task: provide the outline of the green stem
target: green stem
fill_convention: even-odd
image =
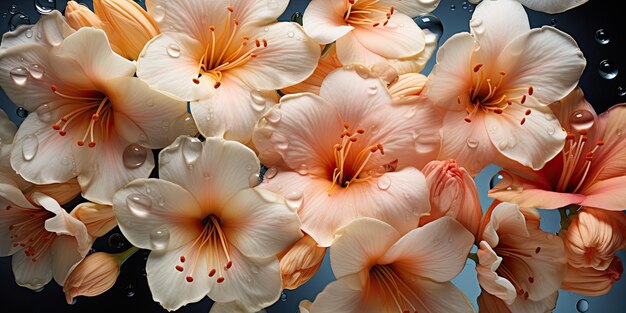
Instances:
[[[119,263],[120,263],[120,266],[126,261],[140,249],[134,246],[125,251],[114,255],[117,258]]]
[[[468,255],[468,259],[472,259],[476,264],[480,264],[479,263],[478,257],[476,253],[469,253]]]
[[[323,57],[329,52],[331,48],[335,43],[336,42],[331,42],[333,43],[326,44],[323,49],[321,53],[322,58]]]

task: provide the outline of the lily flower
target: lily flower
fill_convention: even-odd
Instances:
[[[550,14],[554,14],[561,13],[579,6],[586,3],[589,0],[516,0],[526,7],[533,10]],[[469,2],[474,3],[478,3],[483,0],[469,0]]]
[[[485,309],[489,312],[498,312],[495,308],[502,306],[512,312],[536,312],[531,308],[540,307],[554,308],[556,302],[556,295],[565,274],[567,260],[562,240],[558,236],[542,231],[539,226],[539,213],[533,209],[520,209],[517,205],[508,203],[500,203],[496,201],[484,215],[477,239],[479,245],[477,270],[478,280],[483,291],[478,302],[481,310]]]
[[[338,59],[344,64],[361,64],[367,66],[390,59],[410,58],[417,55],[425,49],[425,37],[424,33],[410,16],[414,16],[433,11],[440,1],[419,0],[415,1],[374,0],[313,0],[307,7],[303,16],[303,25],[306,32],[320,44],[327,44],[336,43]]]
[[[27,181],[37,184],[47,184],[65,182],[77,176],[85,198],[103,204],[110,204],[115,191],[133,179],[148,176],[154,165],[154,159],[150,149],[164,147],[179,135],[196,132],[192,118],[186,112],[186,104],[154,90],[142,81],[134,77],[135,67],[133,63],[119,56],[110,49],[105,32],[91,28],[82,28],[53,45],[40,42],[12,45],[0,54],[0,69],[7,74],[0,77],[0,85],[12,101],[30,112],[16,133],[11,155],[11,166]],[[55,22],[62,17],[56,14],[42,17],[40,28],[46,29],[47,33],[62,33],[67,26],[64,22]],[[62,27],[56,31],[50,29]]]
[[[501,172],[503,179],[489,192],[489,196],[504,201],[516,203],[524,207],[536,207],[548,209],[562,208],[570,204],[621,212],[626,206],[626,198],[621,196],[626,190],[626,139],[623,122],[626,118],[626,105],[616,105],[598,117],[593,108],[585,99],[581,90],[577,89],[567,97],[551,106],[567,134],[566,143],[560,153],[547,163],[545,167],[538,171],[512,166]]]
[[[461,291],[450,282],[463,268],[468,253],[472,245],[473,237],[463,226],[450,217],[445,217],[402,235],[390,225],[372,218],[359,218],[342,229],[330,250],[331,264],[333,272],[337,280],[327,285],[311,305],[306,301],[300,305],[308,312],[313,313],[335,312],[340,313],[369,312],[474,312],[473,306]]]
[[[259,121],[253,137],[254,146],[260,151],[260,160],[270,168],[265,175],[261,187],[281,194],[291,201],[302,221],[302,230],[313,238],[323,248],[331,245],[336,230],[359,217],[373,217],[384,221],[405,232],[417,227],[419,217],[429,211],[429,194],[423,174],[418,170],[438,154],[440,139],[439,132],[440,120],[433,108],[427,105],[393,105],[385,83],[364,67],[354,65],[336,70],[327,76],[320,87],[320,96],[308,93],[287,95]]]
[[[314,70],[319,57],[319,46],[307,36],[297,23],[275,22],[285,9],[289,1],[273,1],[242,0],[238,1],[158,0],[147,2],[148,11],[155,19],[163,33],[149,42],[139,57],[137,75],[156,89],[170,93],[190,103],[190,108],[200,132],[206,137],[214,136],[246,143],[250,141],[254,125],[276,96],[275,90],[296,84],[308,77]]]
[[[498,164],[512,160],[536,170],[542,168],[546,162],[558,154],[565,143],[565,134],[548,105],[563,98],[575,88],[587,62],[572,37],[553,27],[546,26],[539,29],[530,29],[527,15],[519,2],[508,0],[484,1],[477,6],[470,23],[471,33],[460,33],[453,36],[444,43],[437,54],[437,63],[431,74],[425,93],[428,99],[447,112],[444,118],[442,151],[439,159],[453,158],[473,175],[492,162]]]
[[[159,179],[138,179],[127,185],[115,194],[113,207],[121,230],[131,243],[139,248],[151,250],[146,267],[148,282],[153,298],[168,310],[175,310],[189,303],[199,301],[207,295],[216,302],[225,303],[236,301],[245,309],[254,311],[270,305],[278,299],[282,289],[280,267],[276,255],[301,237],[298,216],[288,206],[283,198],[266,190],[250,187],[258,184],[259,162],[254,152],[240,143],[210,137],[203,143],[196,138],[180,136],[173,144],[161,151],[159,159]]]

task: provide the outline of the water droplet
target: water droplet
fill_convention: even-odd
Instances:
[[[601,77],[605,79],[611,79],[615,78],[618,74],[618,70],[617,66],[607,59],[601,61],[598,68],[598,71]]]
[[[18,11],[18,6],[17,4],[13,4],[9,6],[8,12],[11,14],[16,14]]]
[[[22,145],[22,155],[25,161],[31,161],[34,157],[38,150],[39,146],[39,140],[37,136],[33,134],[31,134],[26,136],[23,140]]]
[[[390,178],[386,175],[382,175],[384,176],[380,176],[377,180],[377,184],[378,188],[382,190],[386,190],[390,187],[391,183],[391,182]]]
[[[252,106],[255,111],[260,112],[264,110],[266,105],[266,100],[259,90],[252,90],[250,93],[252,101]]]
[[[418,133],[414,135],[415,145],[416,151],[421,154],[431,153],[439,147],[440,142],[441,138],[438,132],[424,132],[422,133]]]
[[[272,110],[271,110],[267,116],[267,120],[271,123],[275,124],[279,122],[281,118],[281,114],[282,115],[280,111],[274,109]]]
[[[152,250],[164,250],[168,247],[170,239],[170,232],[165,226],[161,226],[152,230],[150,233],[150,241]]]
[[[462,7],[462,9],[467,10],[468,6],[465,4],[463,4]]]
[[[593,126],[594,122],[594,117],[593,113],[587,110],[583,109],[584,110],[578,110],[574,112],[570,115],[569,121],[571,126],[577,131],[587,130]]]
[[[414,20],[418,26],[422,29],[426,29],[435,35],[437,40],[441,37],[444,31],[443,25],[438,17],[432,14],[422,14],[414,18]],[[454,10],[454,7],[451,6],[451,9]]]
[[[300,164],[297,171],[300,175],[307,175],[309,170],[308,165],[303,163],[304,164]]]
[[[16,111],[17,116],[21,118],[26,118],[28,116],[28,112],[25,108],[21,107],[18,107]]]
[[[293,38],[295,36],[294,32],[291,32],[291,30],[288,34],[289,39],[290,38]]]
[[[148,216],[150,211],[152,207],[152,200],[148,197],[144,195],[140,194],[129,194],[126,199],[126,204],[129,208],[132,213],[138,217],[144,218]]]
[[[23,25],[29,25],[30,23],[30,18],[26,15],[22,13],[16,13],[10,18],[9,23],[9,30],[11,31],[15,30],[18,26]]]
[[[166,49],[167,52],[169,56],[173,58],[177,58],[180,57],[181,51],[179,46],[175,44],[169,44]]]
[[[36,112],[40,120],[41,121],[45,123],[50,122],[52,114],[51,113],[50,108],[48,104],[43,104],[45,105],[41,105],[38,109],[37,107]]]
[[[162,22],[165,17],[166,11],[164,6],[160,4],[157,4],[154,9],[151,13],[152,16],[157,23]]]
[[[616,134],[617,136],[621,136],[623,133],[623,129],[620,128],[616,130]]]
[[[31,76],[36,79],[41,79],[43,76],[45,71],[43,67],[41,65],[37,64],[31,64],[28,69],[30,73]]]
[[[285,202],[289,208],[293,210],[297,210],[301,207],[303,200],[303,196],[302,192],[298,191],[294,191],[285,196]]]
[[[33,33],[32,29],[28,29],[27,31],[26,29],[25,36],[28,38],[32,38],[33,34]]]
[[[576,304],[576,308],[578,311],[579,312],[583,313],[588,311],[589,307],[589,304],[587,300],[585,299],[579,299]]]
[[[135,293],[134,285],[130,284],[125,288],[125,293],[127,297],[132,298],[130,297],[134,297]]]
[[[123,162],[125,167],[129,169],[134,169],[139,167],[144,164],[147,157],[147,149],[137,144],[130,144],[124,149],[123,154]]]
[[[33,290],[33,292],[38,293],[42,292],[45,288],[45,286],[43,286],[39,288]]]
[[[264,178],[271,179],[277,175],[278,171],[278,169],[276,168],[270,168],[265,172],[264,177]]]
[[[610,39],[608,33],[603,29],[598,29],[595,33],[595,39],[597,43],[604,45],[608,44],[610,41]]]
[[[56,0],[35,0],[35,5],[36,9],[39,14],[48,14],[52,12],[56,7]]]
[[[500,171],[490,179],[490,188],[494,191],[522,191],[522,186],[516,183],[512,175],[505,171]]]
[[[268,32],[269,31],[269,27],[265,27],[264,30],[266,32]]]
[[[253,188],[259,185],[260,183],[260,174],[258,173],[254,173],[249,176],[249,187],[252,188]]]
[[[108,241],[107,241],[109,246],[113,248],[120,249],[124,247],[126,241],[123,235],[119,233],[113,233],[113,234],[109,236]]]
[[[14,82],[15,83],[20,86],[23,86],[26,82],[29,76],[29,72],[23,67],[16,67],[10,71],[10,76]]]
[[[185,162],[189,165],[193,164],[197,159],[201,156],[203,148],[202,143],[198,138],[192,137],[187,137],[182,146],[182,152]]]
[[[557,24],[557,20],[553,18],[553,19],[550,20],[550,24],[553,26],[556,26]]]
[[[295,22],[301,25],[304,23],[302,22],[303,16],[301,12],[300,12],[297,11],[292,14],[291,19],[292,22]]]
[[[617,92],[618,96],[622,97],[625,96],[626,96],[626,88],[622,86],[618,86],[617,88]]]
[[[451,6],[450,4],[450,9],[451,11],[455,11],[456,7],[453,3]]]
[[[505,139],[501,140],[498,144],[498,149],[503,150],[507,148],[509,144],[507,139]]]
[[[378,86],[374,85],[371,85],[367,87],[367,93],[372,96],[377,94],[378,90]]]
[[[554,135],[556,131],[554,127],[550,125],[549,127],[548,125],[547,132],[550,135]]]
[[[479,143],[476,139],[470,137],[470,138],[467,139],[467,146],[472,149],[476,149],[478,147]]]
[[[283,302],[287,301],[287,295],[283,292],[282,294],[281,292],[280,300]]]

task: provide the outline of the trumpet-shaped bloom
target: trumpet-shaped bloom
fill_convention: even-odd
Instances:
[[[338,59],[344,64],[362,64],[368,66],[389,59],[397,59],[414,57],[423,51],[425,46],[425,34],[410,17],[429,12],[436,8],[440,1],[421,0],[415,1],[373,0],[312,0],[303,14],[303,25],[306,32],[315,40],[321,44],[328,44],[336,42]]]
[[[422,167],[438,153],[440,138],[439,134],[440,120],[433,108],[426,105],[394,105],[384,83],[377,77],[372,77],[368,69],[361,66],[349,66],[330,73],[322,83],[319,96],[308,93],[287,95],[259,121],[253,137],[254,146],[260,151],[260,158],[264,164],[271,168],[265,175],[262,187],[281,194],[291,200],[301,219],[303,231],[315,239],[320,246],[326,247],[331,244],[336,230],[359,217],[373,217],[384,221],[405,232],[416,227],[420,216],[429,211],[428,191],[423,174],[416,169]]]
[[[0,54],[0,67],[7,75],[0,76],[0,85],[13,102],[31,112],[16,133],[11,155],[11,166],[26,180],[36,184],[46,184],[64,182],[77,177],[85,197],[98,203],[109,204],[115,191],[133,179],[148,176],[154,165],[154,160],[150,149],[164,147],[179,135],[196,132],[192,119],[186,112],[186,104],[152,89],[144,82],[134,77],[135,67],[133,63],[113,53],[103,31],[90,28],[84,28],[51,45],[42,42],[13,44],[14,40],[8,41],[9,47]],[[68,27],[57,13],[42,17],[37,27],[49,33],[60,34]]]
[[[586,3],[589,0],[516,0],[526,7],[531,9],[537,11],[543,12],[551,14],[561,13],[579,6]],[[468,0],[472,3],[477,3],[482,0]]]
[[[319,57],[319,46],[307,36],[297,23],[276,22],[276,18],[285,10],[289,1],[281,0],[264,1],[250,0],[233,1],[221,0],[210,1],[198,0],[156,0],[147,3],[148,11],[155,19],[162,33],[147,44],[139,58],[137,75],[157,89],[168,92],[190,102],[191,112],[200,131],[205,137],[218,136],[246,143],[250,140],[255,123],[275,97],[275,92],[262,92],[259,90],[276,90],[301,82],[313,72]]]
[[[507,305],[515,312],[517,308],[529,313],[533,307],[546,305],[550,306],[551,299],[556,300],[556,294],[565,274],[567,260],[562,240],[553,234],[542,231],[539,226],[539,213],[535,210],[522,210],[516,205],[508,203],[495,203],[484,215],[478,239],[479,249],[477,253],[479,262],[476,268],[480,285],[484,291],[482,296],[490,306],[499,299]],[[493,297],[498,299],[489,299]]]
[[[491,162],[498,164],[510,160],[538,170],[560,151],[564,144],[566,133],[562,131],[558,121],[547,106],[564,97],[575,88],[586,62],[575,41],[568,35],[552,27],[530,29],[526,13],[519,3],[511,0],[483,1],[476,9],[470,22],[471,33],[460,33],[453,36],[444,43],[438,52],[436,65],[432,72],[425,92],[430,100],[447,112],[444,118],[442,152],[439,158],[453,158],[474,175]]]
[[[621,212],[626,206],[626,198],[622,196],[626,190],[626,136],[623,135],[626,116],[626,105],[616,105],[598,117],[593,108],[585,99],[581,90],[577,89],[567,97],[552,106],[559,121],[568,134],[565,145],[559,154],[538,171],[512,166],[500,174],[505,178],[489,192],[489,196],[504,201],[516,203],[523,207],[536,207],[550,209],[559,208],[572,204]]]
[[[420,312],[474,312],[473,306],[461,291],[450,282],[462,270],[474,237],[460,224],[450,217],[444,217],[427,225],[410,231],[403,236],[391,226],[381,221],[369,218],[359,218],[340,230],[337,240],[330,249],[332,271],[337,279],[329,284],[316,298],[312,304],[304,303],[300,306],[312,313],[335,312],[339,313]]]
[[[247,310],[258,310],[269,305],[278,299],[281,289],[281,276],[277,254],[301,237],[298,216],[285,203],[284,199],[266,190],[249,187],[258,183],[259,161],[253,151],[239,143],[210,137],[205,143],[190,137],[179,137],[173,144],[161,151],[159,161],[159,174],[161,179],[137,179],[116,193],[113,206],[120,228],[131,243],[140,248],[151,250],[146,267],[148,281],[154,300],[169,310],[175,310],[188,303],[198,301],[207,295],[217,302],[228,303],[236,300]]]
[[[53,278],[58,284],[63,285],[69,272],[86,256],[90,247],[91,239],[88,234],[85,225],[66,212],[56,200],[47,195],[35,192],[29,201],[17,187],[9,184],[0,184],[0,256],[12,256],[12,264],[14,276],[18,285],[35,290],[42,288]]]

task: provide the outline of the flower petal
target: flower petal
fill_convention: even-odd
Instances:
[[[600,115],[599,119],[596,121],[598,130],[598,140],[604,141],[604,145],[598,148],[593,155],[593,160],[588,177],[596,177],[596,180],[603,180],[615,177],[623,176],[626,169],[625,163],[626,161],[626,152],[623,150],[626,145],[626,136],[623,136],[624,130],[624,119],[626,119],[626,105],[620,104],[612,107],[606,112]],[[591,143],[590,148],[595,146]],[[590,136],[590,140],[595,139]]]
[[[52,278],[52,261],[51,254],[48,252],[44,253],[39,257],[37,262],[32,262],[31,258],[26,256],[26,254],[20,251],[12,256],[12,268],[16,283],[20,286],[28,288],[32,290],[37,290],[45,286]]]
[[[345,2],[329,0],[316,0],[310,2],[304,11],[303,20],[304,29],[309,36],[320,44],[329,44],[339,39],[355,28],[345,22],[344,17],[347,7]]]
[[[479,240],[485,240],[491,247],[495,247],[499,244],[501,235],[514,236],[527,238],[529,235],[524,217],[518,205],[507,203],[500,203],[494,207],[494,208],[490,213],[486,213],[484,217],[487,221],[486,227],[485,227]]]
[[[298,216],[278,197],[267,190],[259,189],[241,190],[227,202],[220,217],[222,221],[223,229],[229,242],[239,250],[244,255],[248,257],[263,258],[274,256],[303,236],[300,230]]]
[[[90,236],[94,238],[102,237],[118,225],[117,224],[114,211],[110,205],[101,205],[87,202],[77,205],[70,213],[71,215],[80,221],[84,223]]]
[[[375,53],[364,46],[358,39],[354,33],[350,32],[338,39],[337,38],[336,44],[337,56],[342,64],[360,64],[366,66],[371,66],[377,63],[388,61],[385,58]]]
[[[348,313],[358,312],[371,313],[384,311],[384,307],[365,305],[368,302],[373,302],[372,297],[367,297],[364,288],[364,283],[359,274],[353,274],[336,280],[328,284],[321,293],[316,296],[315,300],[310,307],[310,312],[325,312]]]
[[[576,268],[570,265],[568,267],[565,277],[561,286],[561,289],[589,296],[598,296],[606,294],[611,290],[615,282],[620,279],[623,273],[623,265],[621,259],[616,256],[606,270],[601,271],[591,267],[581,268]]]
[[[58,284],[63,285],[68,276],[71,272],[83,259],[88,254],[89,246],[85,249],[78,249],[76,240],[73,236],[61,235],[55,238],[51,248],[53,277]],[[87,233],[85,228],[85,238],[87,238]]]
[[[387,6],[394,6],[395,10],[404,14],[408,16],[413,17],[417,16],[421,14],[432,12],[436,9],[440,2],[440,0],[413,0],[409,1],[397,0],[383,0],[378,3]]]
[[[338,230],[330,252],[331,261],[333,273],[337,279],[341,279],[350,275],[358,273],[364,270],[369,271],[369,267],[380,258],[384,255],[387,250],[401,237],[401,234],[390,225],[376,219],[364,217],[356,219],[347,225]]]
[[[481,241],[477,253],[479,259],[479,263],[476,267],[478,280],[482,289],[492,295],[496,296],[509,305],[514,302],[516,297],[516,290],[512,283],[508,280],[499,276],[496,272],[502,261],[502,257],[498,256],[489,245],[486,241]]]
[[[198,227],[198,222],[204,218],[203,213],[192,195],[181,187],[173,183],[164,180],[150,179],[137,179],[118,191],[115,195],[113,201],[113,206],[121,231],[132,244],[142,249],[155,249],[150,235],[154,229],[166,228],[170,235],[169,242],[166,248],[167,251],[175,250],[196,238],[202,229]]]
[[[2,110],[0,110],[0,144],[6,145],[7,144],[12,143],[16,132],[17,132],[17,127],[8,117],[6,113]]]
[[[370,25],[358,25],[352,32],[358,41],[369,50],[385,58],[390,58],[395,59],[408,57],[416,55],[425,49],[425,34],[417,25],[414,20],[406,15],[399,12],[394,12],[388,21],[386,26],[371,27]]]
[[[417,312],[464,312],[466,313],[475,312],[473,305],[460,289],[450,282],[436,282],[429,279],[417,279],[414,281],[408,278],[403,280],[409,284],[414,294],[417,295],[417,300],[412,304],[416,306]]]
[[[587,2],[588,0],[539,0],[517,0],[521,3],[526,7],[536,11],[552,14],[561,13],[573,8],[577,7]]]
[[[616,177],[597,182],[586,188],[581,192],[588,195],[580,204],[584,206],[614,211],[623,211],[626,207],[626,199],[622,196],[626,189],[626,176]]]
[[[35,25],[26,25],[19,27],[13,31],[5,33],[2,38],[2,43],[0,47],[0,52],[13,47],[34,43],[47,48],[58,46],[63,40],[65,38],[74,32],[74,31],[65,21],[62,14],[58,11],[53,11],[48,14],[42,15],[39,20]]]

